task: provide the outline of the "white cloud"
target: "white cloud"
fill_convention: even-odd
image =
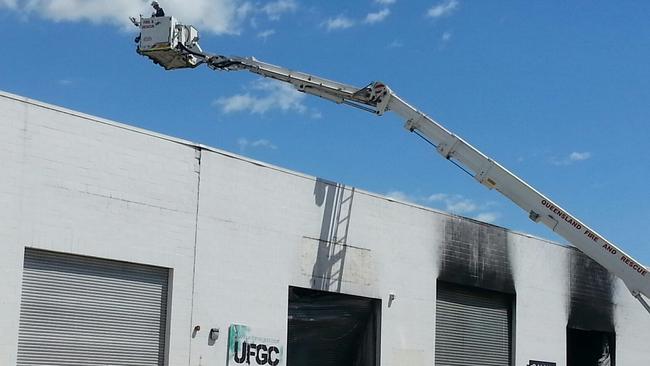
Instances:
[[[477,211],[478,207],[474,202],[468,199],[463,199],[453,202],[446,202],[446,209],[452,213],[463,214],[471,213]]]
[[[354,20],[351,19],[342,15],[340,15],[335,18],[331,18],[324,22],[325,27],[330,31],[335,30],[346,29],[354,26],[355,24]]]
[[[56,21],[89,21],[95,23],[111,23],[121,25],[125,27],[130,24],[128,17],[139,14],[151,9],[146,2],[141,2],[125,0],[115,0],[108,7],[105,1],[93,0],[16,0],[12,1],[4,1],[0,4],[7,7],[24,14],[36,14],[48,19]]]
[[[375,0],[376,3],[383,5],[390,5],[395,3],[397,1],[395,0]]]
[[[418,201],[417,199],[406,194],[405,192],[394,190],[395,191],[390,191],[385,195],[389,198],[401,201],[410,202],[416,203]]]
[[[241,151],[243,151],[250,147],[255,148],[265,148],[267,149],[276,150],[277,146],[273,144],[270,140],[266,139],[260,139],[252,141],[245,138],[239,138],[237,141]]]
[[[394,190],[387,193],[386,196],[393,199],[401,201],[410,202],[422,205],[441,209],[441,210],[455,214],[474,217],[473,218],[483,222],[494,223],[500,216],[499,212],[495,212],[491,209],[494,205],[494,202],[480,203],[458,194],[454,194],[438,193],[427,196],[415,196],[398,190]]]
[[[12,9],[16,7],[17,5],[17,1],[15,0],[0,0],[0,7],[6,7],[10,9]]]
[[[267,29],[269,30],[262,31],[257,34],[258,39],[259,38],[263,38],[265,40],[276,33],[276,31],[272,29]]]
[[[452,33],[447,31],[443,33],[441,37],[442,42],[444,42],[445,43],[450,41],[452,37]]]
[[[562,158],[551,158],[551,162],[553,165],[562,166],[571,165],[571,164],[587,160],[591,158],[591,152],[573,152],[568,155]]]
[[[447,0],[434,6],[430,8],[427,12],[428,17],[437,18],[444,16],[449,15],[458,8],[459,4],[459,0]]]
[[[278,0],[268,3],[260,9],[265,13],[266,13],[269,18],[273,20],[277,20],[285,13],[290,12],[294,12],[298,8],[298,4],[293,0]]]
[[[68,86],[73,84],[73,81],[69,79],[61,79],[57,81],[58,84],[62,86]]]
[[[229,97],[221,97],[214,101],[213,105],[219,107],[223,113],[245,112],[262,115],[272,110],[280,110],[284,112],[292,111],[299,113],[305,113],[309,109],[303,104],[304,94],[297,91],[291,85],[272,80],[262,80],[253,84],[252,90],[256,92],[254,95],[249,92],[233,95]]]
[[[388,44],[387,48],[399,48],[403,47],[403,43],[397,40],[393,40],[392,42]]]
[[[483,222],[490,223],[494,223],[500,216],[498,213],[494,212],[484,212],[475,216],[474,219]]]
[[[435,193],[437,194],[433,194],[428,197],[427,198],[428,201],[434,202],[443,201],[447,199],[448,197],[448,195],[443,193]]]
[[[149,0],[113,0],[109,2],[104,0],[0,0],[0,8],[8,8],[27,16],[34,15],[50,20],[60,22],[75,22],[84,21],[93,23],[112,24],[124,29],[136,31],[127,17],[141,15],[148,16],[153,12]],[[278,0],[267,4],[263,7],[257,9],[251,0],[165,0],[161,4],[167,15],[173,15],[183,23],[193,25],[202,32],[209,32],[219,34],[237,34],[241,32],[246,20],[255,14],[266,14],[269,18],[276,19],[282,14],[295,10],[297,6],[295,0]]]
[[[479,206],[475,202],[460,195],[452,195],[441,193],[430,195],[427,199],[427,201],[433,203],[437,202],[442,203],[445,205],[444,209],[450,212],[460,214],[466,214],[474,212],[478,210]]]
[[[239,111],[249,110],[253,113],[255,113],[254,110],[260,110],[260,108],[255,109],[254,105],[261,102],[247,93],[245,94],[239,94],[228,97],[223,97],[219,98],[213,102],[213,104],[221,107],[222,112],[226,113],[241,112]]]
[[[456,214],[468,216],[470,215],[475,219],[483,222],[494,223],[501,215],[497,212],[491,211],[490,209],[494,204],[493,202],[479,203],[474,200],[470,199],[458,194],[452,194],[438,193],[430,195],[427,199],[429,204],[436,204],[436,203],[444,205],[442,208],[446,211]]]
[[[572,152],[569,156],[569,160],[574,161],[581,161],[589,159],[591,157],[591,153],[589,152]]]
[[[382,8],[384,9],[374,12],[367,13],[365,17],[361,19],[354,19],[341,14],[334,18],[329,18],[321,24],[329,31],[347,29],[355,26],[359,24],[375,24],[384,21],[391,13],[390,9],[386,8]],[[394,3],[396,1],[388,0],[377,0],[378,4],[387,5]]]
[[[382,11],[367,14],[366,19],[365,17],[364,23],[372,24],[380,22],[386,19],[390,13],[389,9],[380,10]]]

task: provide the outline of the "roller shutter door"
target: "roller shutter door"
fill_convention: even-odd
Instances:
[[[436,329],[435,366],[507,366],[511,364],[511,328],[510,321],[511,317],[512,297],[509,295],[438,282],[436,309]]]
[[[164,361],[167,297],[169,270],[163,268],[63,254],[26,248],[24,264],[17,365],[162,365]]]

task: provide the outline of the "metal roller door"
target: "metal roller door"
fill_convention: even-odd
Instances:
[[[512,296],[495,292],[459,286],[438,282],[436,309],[436,329],[435,366],[507,366],[511,364],[511,327],[510,322],[511,316]]]
[[[17,365],[162,365],[164,361],[167,297],[169,269],[30,249],[25,250]]]

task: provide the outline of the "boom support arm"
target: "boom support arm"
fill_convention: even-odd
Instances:
[[[262,62],[252,58],[230,57],[204,54],[197,43],[198,36],[191,26],[173,25],[171,32],[165,31],[165,37],[169,34],[169,43],[162,43],[164,54],[159,55],[143,49],[142,40],[137,51],[146,55],[167,69],[193,67],[204,63],[213,70],[234,71],[245,70],[293,85],[298,91],[321,97],[339,104],[347,104],[380,115],[391,110],[405,120],[405,129],[417,133],[432,143],[443,157],[460,165],[480,183],[490,189],[495,189],[523,209],[534,222],[541,223],[550,228],[623,281],[636,299],[650,312],[650,306],[644,298],[650,298],[650,277],[649,270],[588,226],[499,164],[456,135],[446,129],[430,117],[408,104],[381,82],[374,82],[363,88],[348,85]],[[156,25],[151,29],[140,26],[143,37],[156,34],[158,22],[151,22]],[[141,24],[149,20],[143,19]]]
[[[267,77],[292,84],[298,91],[317,96],[334,102],[338,104],[347,104],[380,115],[384,113],[388,100],[387,96],[388,89],[381,83],[375,82],[363,88],[359,88],[300,72],[290,70],[250,58],[215,56],[210,56],[205,59],[207,66],[215,70],[235,71],[240,70],[246,70]]]
[[[650,306],[642,295],[650,298],[650,277],[649,270],[619,248],[508,170],[456,135],[446,129],[434,120],[407,103],[381,82],[374,82],[364,88],[358,88],[261,62],[251,58],[228,58],[217,56],[208,59],[208,67],[219,70],[247,70],[263,76],[290,83],[299,91],[318,96],[339,103],[350,104],[381,116],[386,111],[393,111],[406,121],[405,128],[412,132],[417,132],[436,146],[437,151],[446,159],[457,161],[480,183],[490,189],[495,189],[524,210],[534,222],[543,224],[561,236],[612,273],[621,278],[636,299],[640,301],[646,310],[650,313]]]
[[[650,297],[650,277],[648,269],[635,260],[601,235],[529,185],[521,179],[459,137],[450,132],[432,119],[414,108],[395,95],[391,93],[388,109],[392,110],[406,120],[405,128],[413,132],[417,131],[436,146],[438,151],[445,159],[458,161],[467,171],[471,172],[476,180],[490,189],[495,189],[523,209],[534,222],[543,224],[561,236],[623,281],[636,299],[640,302],[650,314],[650,306],[643,296]]]

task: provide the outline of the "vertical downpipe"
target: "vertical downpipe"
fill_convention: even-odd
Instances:
[[[196,198],[195,226],[194,237],[193,259],[192,278],[191,306],[190,313],[190,329],[187,330],[190,332],[189,343],[188,365],[191,365],[192,351],[192,330],[194,326],[194,321],[193,317],[194,309],[195,287],[196,265],[197,252],[198,230],[199,209],[200,195],[201,167],[201,157],[202,151],[200,147],[196,147],[195,156],[196,161],[194,170],[197,175]]]

